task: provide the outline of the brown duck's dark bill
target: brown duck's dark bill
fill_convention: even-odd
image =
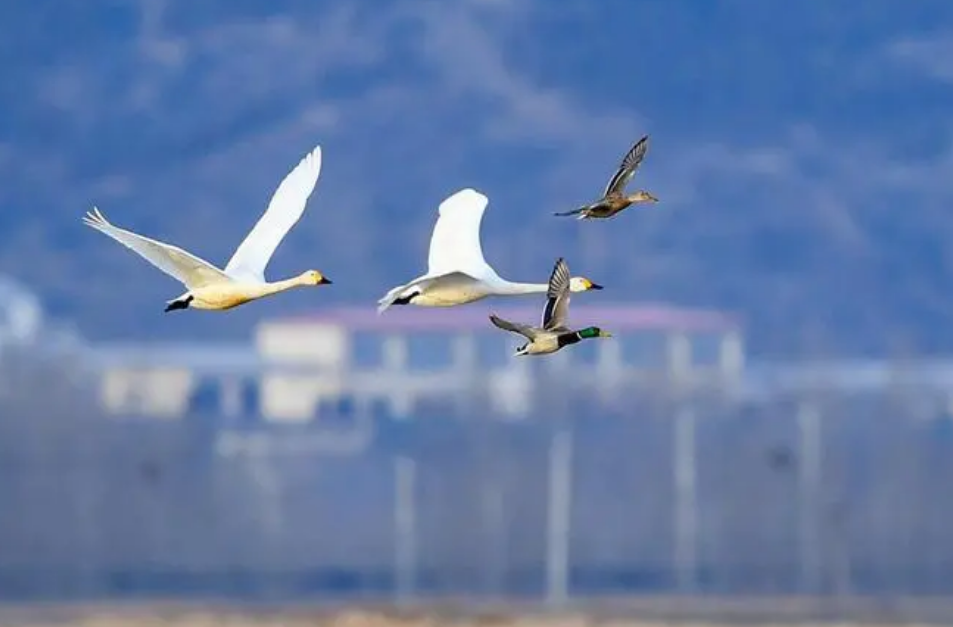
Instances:
[[[603,286],[599,284],[593,283],[591,283],[590,288],[590,289],[597,290],[602,290],[603,288]]]

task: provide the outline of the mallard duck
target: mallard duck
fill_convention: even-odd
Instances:
[[[480,226],[488,201],[487,196],[471,188],[466,188],[450,196],[440,204],[430,243],[427,273],[388,291],[378,302],[378,312],[382,312],[392,305],[410,305],[430,307],[445,307],[465,304],[491,296],[510,296],[546,293],[550,286],[545,283],[520,283],[508,281],[500,277],[484,259],[480,239]],[[584,277],[572,277],[569,281],[569,291],[574,292],[601,290],[602,286]]]
[[[598,327],[591,326],[578,330],[571,330],[567,325],[570,291],[569,287],[570,277],[568,265],[562,257],[556,261],[548,286],[547,300],[542,317],[542,325],[538,327],[510,322],[492,314],[489,317],[492,323],[501,329],[522,335],[529,341],[517,349],[515,355],[540,355],[554,353],[569,345],[588,339],[604,337],[611,337],[611,334]]]
[[[618,170],[610,180],[602,198],[593,203],[571,211],[553,213],[557,216],[579,215],[578,219],[610,218],[632,205],[650,202],[655,203],[659,200],[652,194],[644,190],[639,190],[632,194],[625,195],[625,187],[630,182],[645,156],[648,146],[648,136],[646,135],[637,142],[625,156]]]
[[[321,150],[319,145],[301,161],[285,178],[276,190],[267,209],[233,255],[224,270],[175,246],[143,236],[115,226],[95,207],[83,217],[84,223],[112,238],[137,253],[157,268],[184,284],[188,292],[166,303],[165,312],[192,308],[206,310],[227,310],[256,299],[296,287],[332,284],[330,280],[317,270],[310,270],[289,279],[272,282],[265,281],[264,270],[275,250],[291,227],[299,220],[314,189],[321,169]]]

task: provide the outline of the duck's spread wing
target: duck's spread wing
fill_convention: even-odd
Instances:
[[[493,273],[484,259],[480,238],[481,222],[488,203],[488,197],[470,187],[457,192],[444,200],[439,206],[437,219],[431,238],[428,256],[428,275],[436,276],[457,271],[464,272],[474,277],[481,278]]]
[[[500,329],[519,334],[532,341],[536,338],[538,332],[530,326],[522,324],[514,323],[492,314],[489,317],[491,322]]]
[[[618,170],[610,180],[606,188],[604,195],[606,197],[622,194],[626,186],[633,177],[644,158],[648,147],[648,136],[646,135],[633,145],[622,161]]]
[[[266,210],[235,252],[224,270],[229,276],[256,281],[264,281],[264,271],[275,250],[288,232],[300,219],[314,190],[321,171],[322,155],[320,145],[311,150],[281,182],[275,192]]]
[[[556,262],[550,278],[547,294],[547,299],[542,318],[542,328],[546,330],[554,330],[565,327],[568,319],[568,309],[570,298],[569,284],[571,279],[568,265],[564,258],[559,258]]]

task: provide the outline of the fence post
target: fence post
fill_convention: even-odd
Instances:
[[[549,479],[547,523],[547,603],[553,606],[559,606],[567,601],[569,594],[569,576],[570,564],[569,545],[571,528],[572,470],[573,440],[572,429],[567,420],[559,420],[553,431],[550,443],[548,475]]]
[[[486,544],[485,562],[483,561],[485,593],[489,596],[501,596],[506,592],[504,583],[507,567],[507,515],[504,482],[508,477],[504,477],[504,473],[512,472],[512,466],[508,458],[511,449],[497,446],[501,423],[483,400],[487,398],[485,388],[482,388],[478,397],[480,402],[471,403],[471,407],[487,417],[474,422],[481,437],[475,439],[479,444],[479,462],[477,470],[481,485],[481,534]]]
[[[395,550],[396,590],[398,603],[405,603],[411,600],[415,593],[417,561],[416,516],[416,501],[415,497],[416,485],[416,462],[412,458],[401,455],[395,459],[395,505],[394,518],[396,543]]]
[[[697,553],[696,474],[696,417],[693,408],[686,404],[681,404],[677,409],[674,419],[673,466],[675,490],[675,566],[678,589],[682,592],[688,592],[694,589],[696,582]]]
[[[798,487],[799,494],[798,508],[800,565],[802,593],[815,593],[819,591],[821,569],[819,548],[819,527],[820,521],[819,496],[821,453],[820,414],[815,404],[810,401],[802,401],[798,407],[797,418],[799,441]]]
[[[395,492],[394,497],[394,533],[395,539],[394,556],[396,599],[398,604],[405,604],[413,600],[416,591],[417,567],[417,540],[416,531],[417,519],[416,484],[417,474],[416,461],[408,451],[400,451],[394,461]],[[394,420],[404,424],[411,419],[407,411],[406,397],[394,413]],[[398,352],[407,350],[402,340],[393,347]],[[400,358],[406,358],[405,354],[401,353]],[[413,434],[419,434],[418,430],[414,429]]]

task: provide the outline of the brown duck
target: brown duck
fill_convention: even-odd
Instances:
[[[610,180],[602,198],[593,203],[571,211],[553,213],[557,216],[578,215],[578,219],[611,218],[631,205],[649,202],[654,203],[659,201],[655,196],[644,190],[639,190],[632,194],[625,195],[625,188],[634,175],[644,158],[648,147],[648,135],[637,141],[623,159],[618,170]]]

